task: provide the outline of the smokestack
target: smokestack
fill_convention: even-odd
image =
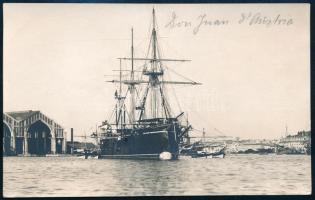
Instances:
[[[73,128],[71,128],[71,154],[73,154],[74,148],[73,134]]]

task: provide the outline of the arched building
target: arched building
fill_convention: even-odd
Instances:
[[[65,153],[66,147],[66,134],[62,126],[57,123],[56,122],[39,111],[27,110],[29,111],[9,112],[3,113],[3,149],[4,155],[24,154],[25,155],[36,155],[57,154]]]

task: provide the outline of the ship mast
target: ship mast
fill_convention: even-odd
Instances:
[[[120,125],[121,130],[123,126],[122,111],[122,102],[121,104],[122,97],[122,85],[120,82],[119,87],[119,95],[118,99],[119,103],[119,111]],[[121,58],[120,60],[120,64],[119,77],[121,81],[122,75],[121,62]],[[122,130],[121,133],[121,137],[123,133],[123,132]],[[117,129],[118,127],[118,122],[117,124]],[[119,118],[118,121],[119,123]]]
[[[150,118],[157,118],[164,115],[166,119],[167,118],[171,118],[171,110],[164,92],[164,84],[172,84],[197,85],[202,84],[185,78],[189,81],[168,81],[161,79],[160,81],[159,77],[163,77],[164,73],[164,70],[162,66],[162,62],[170,62],[168,61],[183,62],[189,61],[191,60],[177,59],[165,59],[160,58],[160,53],[158,49],[157,34],[156,18],[155,13],[154,7],[152,12],[153,18],[153,23],[150,43],[149,52],[151,51],[151,56],[143,58],[134,58],[133,33],[133,28],[131,31],[131,58],[122,57],[117,59],[124,60],[131,60],[131,72],[129,80],[113,80],[107,82],[118,83],[122,83],[128,85],[128,89],[130,93],[131,100],[130,101],[130,107],[129,118],[130,124],[134,124],[136,120],[135,119],[135,110],[140,110],[140,114],[138,120],[141,120],[146,110],[146,103],[148,94],[151,95],[151,102],[147,104],[150,108],[151,114]],[[148,80],[135,80],[134,75],[134,61],[147,61],[151,64],[149,68],[144,67],[142,74],[148,76]],[[135,104],[135,86],[141,84],[147,84],[144,95],[141,99],[141,105],[136,107]],[[162,112],[159,116],[159,107],[162,108]],[[122,105],[119,106],[121,109]]]
[[[124,116],[123,113],[125,108],[124,105],[124,101],[122,101],[126,98],[122,96],[122,62],[120,58],[119,61],[119,67],[120,65],[119,72],[119,92],[118,94],[116,89],[115,95],[115,99],[119,100],[115,106],[116,116],[116,127],[122,129],[125,122]]]
[[[130,84],[131,103],[130,104],[130,123],[131,125],[134,121],[135,117],[135,86],[134,84]],[[131,30],[131,81],[134,81],[134,55],[133,38],[133,27]]]
[[[117,89],[115,93],[115,98],[118,99],[118,106],[116,103],[116,125],[118,128],[119,122],[122,122],[121,117],[121,111],[122,113],[121,106],[121,99],[122,85],[120,82],[119,87],[119,92],[117,95]],[[121,63],[121,58],[119,61],[119,80],[121,81],[122,76]]]
[[[152,70],[153,70],[152,76],[150,76],[151,84],[153,88],[152,91],[152,103],[151,107],[152,113],[152,117],[155,118],[157,117],[157,103],[158,105],[157,98],[157,92],[155,88],[156,88],[156,82],[158,81],[158,77],[157,74],[155,74],[157,71],[157,65],[156,58],[157,60],[156,49],[156,35],[155,14],[155,10],[153,7],[153,13],[152,11],[153,17],[153,28],[152,32],[153,46],[152,50],[153,50]]]

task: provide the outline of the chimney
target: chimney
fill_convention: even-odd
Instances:
[[[73,128],[71,128],[71,154],[73,154],[74,148],[73,134]]]

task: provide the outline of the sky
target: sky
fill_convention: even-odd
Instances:
[[[176,86],[169,92],[174,105],[174,99],[178,99],[181,109],[173,107],[175,111],[184,111],[193,127],[200,130],[204,128],[208,136],[221,134],[243,138],[268,139],[279,138],[285,134],[285,128],[287,124],[289,133],[310,129],[310,7],[306,4],[205,4],[166,5],[140,4],[135,5],[107,4],[4,4],[4,39],[3,92],[4,111],[39,110],[63,126],[69,134],[71,126],[77,136],[94,130],[96,126],[109,117],[115,105],[114,92],[118,86],[107,82],[119,67],[118,57],[130,57],[131,29],[134,28],[134,37],[135,57],[144,57],[149,43],[152,8],[156,9],[159,43],[163,58],[188,59],[193,61],[182,63],[167,63],[167,67],[173,71],[202,84],[197,86]],[[182,81],[182,77],[170,72],[170,79]],[[129,63],[123,63],[124,69],[130,68]],[[142,63],[134,63],[138,68]],[[201,134],[196,132],[192,135]]]

